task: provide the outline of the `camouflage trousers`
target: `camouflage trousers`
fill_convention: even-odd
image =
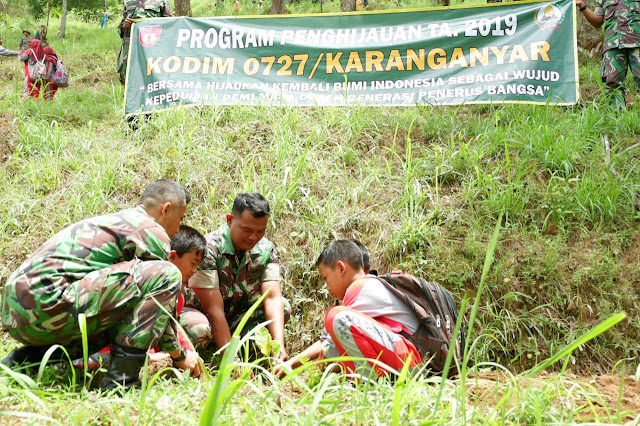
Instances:
[[[601,76],[602,82],[606,84],[607,94],[611,96],[611,104],[624,105],[625,88],[624,84],[628,69],[630,68],[634,77],[634,81],[636,89],[640,90],[640,48],[619,48],[607,50],[603,55],[603,62],[601,70]]]
[[[85,313],[87,334],[91,343],[99,345],[114,342],[123,346],[146,349],[159,345],[162,350],[169,351],[178,349],[175,327],[171,322],[171,315],[175,313],[177,298],[182,286],[181,273],[172,263],[164,261],[147,261],[134,260],[113,265],[88,274],[82,279],[71,284],[61,295],[68,304],[62,311],[52,317],[39,309],[27,309],[18,304],[9,303],[9,313],[31,318],[30,324],[24,327],[7,329],[10,335],[25,345],[38,346],[57,344],[73,346],[80,344],[82,336],[79,323],[79,314]],[[5,291],[4,297],[17,300],[10,292]],[[161,309],[158,304],[162,305],[167,312]]]
[[[130,39],[127,35],[123,40],[117,62],[117,67],[116,71],[119,75],[119,78],[122,85],[125,85],[126,81],[127,66],[128,60],[128,55],[130,43]]]
[[[185,306],[180,315],[179,320],[180,324],[187,334],[189,338],[195,346],[204,346],[213,341],[213,335],[210,323],[208,317],[202,312],[204,311],[196,295],[192,292],[188,292],[187,301]],[[234,308],[235,314],[227,316],[227,321],[232,334],[237,327],[247,311],[253,304],[246,301],[240,309]],[[265,318],[264,305],[260,305],[252,314],[244,327],[244,331],[250,330],[259,323],[264,322]],[[284,314],[285,324],[289,320],[291,312],[290,303],[286,298],[282,297],[284,308]]]

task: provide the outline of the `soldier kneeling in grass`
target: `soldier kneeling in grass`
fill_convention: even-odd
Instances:
[[[319,340],[300,354],[275,368],[274,374],[281,379],[291,370],[301,365],[303,361],[344,356],[359,358],[363,361],[343,360],[339,362],[341,368],[348,374],[361,379],[375,378],[388,375],[391,370],[400,371],[406,363],[411,370],[425,361],[432,373],[442,371],[450,343],[459,355],[462,345],[460,341],[451,342],[456,319],[455,306],[449,293],[434,283],[429,283],[407,274],[389,274],[379,277],[365,273],[363,258],[364,249],[352,240],[339,240],[331,243],[321,252],[316,264],[320,274],[331,294],[343,302],[342,306],[335,306],[327,312],[324,323],[325,327]]]
[[[245,326],[245,331],[251,329],[257,322],[272,321],[266,326],[272,339],[279,344],[278,361],[287,360],[284,338],[284,327],[290,312],[289,303],[281,294],[280,262],[273,244],[264,236],[270,216],[269,203],[260,193],[241,193],[235,197],[231,213],[226,216],[227,221],[217,230],[206,235],[207,249],[200,269],[189,282],[189,287],[186,291],[186,304],[179,321],[195,345],[205,345],[211,341],[219,348],[223,348],[231,339],[231,335],[247,311],[264,293],[268,294]]]
[[[171,240],[171,249],[169,261],[177,267],[181,272],[183,287],[193,275],[202,261],[207,245],[204,236],[194,228],[181,224],[179,231]],[[112,346],[110,345],[88,357],[88,368],[93,370],[109,365]],[[181,355],[177,358],[172,358],[174,363],[180,362],[191,352],[195,352],[194,346],[186,335],[178,328],[178,337],[181,347]],[[149,365],[156,362],[162,363],[170,358],[169,354],[161,351],[158,346],[149,350]],[[179,316],[185,304],[184,294],[181,292],[178,297],[175,318]],[[79,369],[84,369],[84,358],[78,358],[72,361],[73,366]],[[200,375],[199,365],[194,372],[195,376]]]
[[[1,317],[4,330],[24,345],[12,351],[1,363],[8,366],[39,363],[50,345],[60,344],[77,353],[81,346],[80,314],[86,318],[86,333],[93,350],[112,343],[110,367],[99,385],[102,390],[113,389],[121,385],[127,388],[139,385],[139,372],[145,361],[147,350],[157,345],[174,359],[176,367],[196,374],[200,372],[198,355],[191,351],[184,358],[171,315],[175,312],[182,281],[181,270],[170,262],[170,238],[176,235],[191,198],[181,185],[171,180],[160,180],[152,183],[143,193],[136,208],[80,221],[59,232],[34,252],[9,278],[3,292]]]

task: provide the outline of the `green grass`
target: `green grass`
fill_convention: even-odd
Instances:
[[[187,185],[194,199],[185,222],[205,232],[217,229],[238,191],[260,191],[271,201],[273,214],[268,232],[285,266],[284,292],[292,303],[293,314],[285,332],[289,354],[294,354],[317,339],[324,312],[333,302],[312,265],[321,249],[332,239],[356,237],[369,246],[377,270],[402,269],[442,283],[459,298],[478,301],[467,305],[467,320],[475,306],[469,353],[476,367],[456,381],[408,378],[395,387],[387,382],[357,385],[306,366],[288,380],[280,383],[264,372],[252,380],[231,375],[226,387],[234,393],[218,416],[219,423],[334,423],[347,424],[461,422],[460,406],[467,406],[466,421],[479,423],[620,422],[634,420],[609,394],[564,369],[584,375],[609,372],[624,358],[627,372],[637,371],[640,322],[637,316],[640,236],[633,196],[640,189],[639,150],[640,120],[638,108],[615,114],[598,95],[598,60],[579,56],[584,102],[573,108],[514,105],[395,108],[273,108],[244,106],[178,109],[156,114],[133,133],[122,119],[122,90],[114,71],[119,42],[114,21],[106,32],[72,18],[64,42],[55,37],[57,21],[52,19],[49,40],[70,70],[72,87],[60,90],[54,102],[20,102],[22,67],[12,60],[0,59],[0,133],[0,286],[37,246],[72,221],[132,206],[148,182],[168,176]],[[122,397],[100,398],[82,386],[92,378],[46,367],[38,381],[0,371],[0,424],[42,422],[140,424],[196,424],[222,365],[208,364],[211,381],[157,379],[142,400],[135,391]],[[233,14],[233,2],[215,3],[192,0],[195,15]],[[18,42],[22,26],[36,26],[28,14],[21,14],[10,28],[0,28],[6,47]],[[624,310],[630,316],[587,342],[578,340],[600,323],[617,319]],[[565,348],[575,349],[546,370],[563,374],[529,378],[524,373],[538,370]],[[483,264],[496,223],[501,227],[491,267],[483,277]],[[302,2],[289,6],[292,13],[318,12],[321,5]],[[4,333],[0,335],[0,357],[17,345]],[[606,162],[605,135],[610,143],[610,162],[623,181],[612,175]],[[395,3],[373,3],[372,8],[394,8]],[[428,3],[410,2],[401,7],[427,7]],[[246,3],[240,13],[252,13],[253,3]],[[505,372],[488,381],[488,370]],[[337,5],[323,4],[323,11],[337,11]]]

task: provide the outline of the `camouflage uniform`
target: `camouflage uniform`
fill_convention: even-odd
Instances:
[[[1,317],[4,330],[21,343],[32,346],[41,346],[55,343],[74,346],[81,341],[78,314],[86,315],[88,335],[93,343],[100,344],[113,341],[120,345],[145,350],[158,344],[163,350],[170,351],[180,348],[170,316],[158,307],[156,300],[170,312],[174,314],[178,294],[181,289],[181,272],[168,259],[171,241],[165,231],[141,206],[109,215],[83,220],[64,229],[36,250],[9,278],[2,294]]]
[[[199,344],[208,343],[213,337],[209,321],[203,313],[202,305],[192,288],[200,288],[219,289],[223,297],[225,315],[232,333],[246,312],[261,296],[261,283],[271,281],[281,281],[279,259],[275,253],[273,244],[265,238],[261,239],[251,251],[236,252],[230,237],[228,225],[224,224],[219,230],[205,235],[208,247],[198,272],[191,278],[186,294],[185,308],[180,316],[180,323],[194,343]],[[265,319],[264,306],[259,306],[254,313],[248,324]],[[289,302],[283,298],[286,319],[290,312]]]
[[[162,17],[168,17],[172,16],[170,4],[169,0],[124,0],[123,17],[118,29],[120,36],[123,40],[117,63],[117,71],[120,75],[120,81],[124,86],[126,77],[127,63],[130,41],[130,29],[123,29],[124,20],[128,18],[135,19]]]
[[[23,37],[20,42],[19,45],[19,51],[24,52],[28,50],[30,41],[33,40],[33,37],[28,36],[30,37]]]
[[[607,93],[611,95],[611,104],[622,106],[625,104],[624,97],[625,92],[624,82],[629,66],[633,74],[636,88],[640,90],[640,2],[630,0],[599,0],[594,11],[596,15],[604,17],[604,46],[603,61],[601,73],[602,81],[607,85]]]

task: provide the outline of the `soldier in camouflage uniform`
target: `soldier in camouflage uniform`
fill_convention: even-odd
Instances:
[[[172,16],[170,4],[169,0],[124,0],[123,18],[118,27],[120,36],[123,40],[117,63],[117,71],[120,75],[120,81],[124,86],[126,78],[127,63],[130,41],[130,29],[135,19],[162,17],[168,17]]]
[[[632,0],[598,0],[595,10],[591,11],[584,3],[584,0],[575,0],[576,5],[590,24],[599,29],[604,23],[604,46],[603,61],[601,73],[602,81],[606,84],[607,93],[610,97],[610,105],[620,108],[625,108],[625,92],[624,83],[628,68],[631,68],[634,78],[636,89],[640,90],[640,2]]]
[[[1,315],[3,328],[14,338],[25,345],[11,352],[1,363],[8,365],[39,362],[49,345],[56,344],[77,348],[81,346],[80,313],[85,316],[89,342],[100,347],[106,343],[114,343],[111,352],[112,363],[100,385],[101,389],[111,389],[120,384],[130,387],[139,385],[138,373],[145,360],[146,350],[156,345],[182,361],[176,364],[179,368],[196,370],[197,355],[182,359],[182,354],[170,313],[175,311],[182,280],[181,271],[169,261],[170,237],[176,234],[190,198],[182,186],[172,180],[161,180],[152,183],[144,192],[137,207],[116,213],[84,220],[67,227],[41,246],[9,278],[2,293]],[[158,307],[163,305],[168,313]]]
[[[24,37],[20,40],[19,46],[18,50],[22,52],[27,51],[29,47],[29,44],[32,39],[30,31],[25,29],[23,32]]]
[[[269,217],[269,203],[262,195],[255,193],[239,194],[234,201],[231,214],[227,215],[227,223],[218,230],[204,236],[207,241],[207,251],[197,273],[190,280],[184,309],[180,317],[180,323],[193,341],[203,345],[212,339],[219,349],[231,340],[231,330],[235,329],[245,313],[260,297],[264,292],[269,291],[261,306],[254,313],[252,320],[273,320],[267,327],[273,339],[281,345],[279,360],[287,360],[287,354],[284,343],[284,324],[290,311],[287,301],[282,297],[280,285],[281,280],[279,260],[275,253],[273,244],[264,237]]]

